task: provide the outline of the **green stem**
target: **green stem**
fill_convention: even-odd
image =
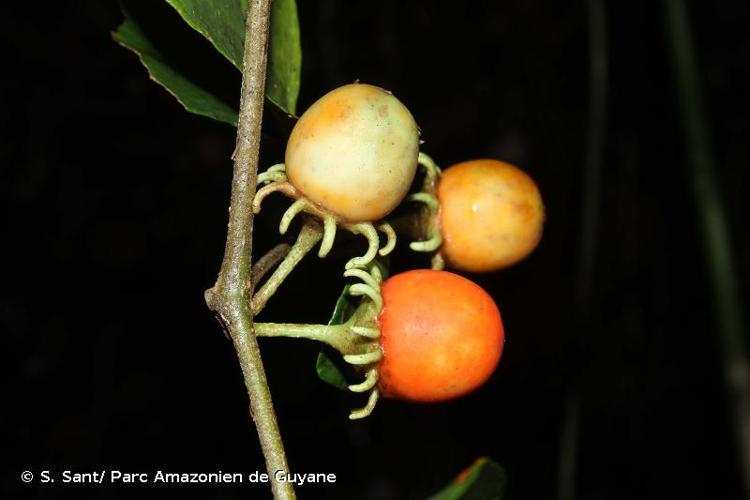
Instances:
[[[269,323],[256,322],[254,326],[256,335],[262,337],[282,337],[307,339],[324,343],[332,347],[345,356],[362,354],[370,351],[373,343],[379,337],[375,318],[381,308],[376,301],[364,300],[356,309],[345,323],[328,325],[319,324]]]
[[[726,395],[732,418],[739,451],[746,497],[750,498],[750,371],[747,358],[745,320],[737,282],[729,228],[722,196],[716,176],[716,168],[710,138],[708,123],[703,103],[698,69],[691,37],[688,12],[683,0],[664,0],[665,15],[675,76],[675,86],[684,128],[686,157],[692,184],[692,195],[699,210],[697,214],[704,241],[706,262],[717,329],[719,347],[723,358]]]
[[[344,324],[332,325],[314,324],[268,323],[256,322],[254,326],[256,335],[260,337],[277,337],[300,338],[312,340],[324,343],[334,348],[343,354],[347,354],[351,352],[354,344],[352,335],[349,331],[349,324]]]
[[[267,273],[288,255],[291,249],[290,244],[282,243],[277,245],[265,254],[254,264],[252,268],[250,284],[254,284],[260,282]]]
[[[314,222],[308,221],[303,226],[294,244],[284,259],[274,272],[264,284],[252,298],[251,307],[253,315],[259,314],[265,306],[267,302],[278,289],[283,282],[304,257],[322,238],[322,230],[320,226]]]
[[[253,221],[252,203],[256,190],[260,141],[263,112],[270,13],[270,0],[249,0],[248,12],[246,20],[241,93],[237,137],[234,160],[228,230],[224,256],[216,284],[204,294],[210,309],[216,313],[232,340],[239,359],[247,392],[250,400],[250,412],[254,420],[270,477],[273,496],[278,499],[295,499],[295,493],[290,483],[276,480],[276,471],[288,473],[289,469],[256,337],[253,332],[253,318],[248,298],[252,296],[253,285],[251,280]]]

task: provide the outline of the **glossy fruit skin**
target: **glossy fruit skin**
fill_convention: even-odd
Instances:
[[[337,88],[320,98],[300,117],[291,134],[287,146],[285,159],[287,176],[296,189],[319,206],[349,222],[376,221],[390,213],[404,198],[412,183],[416,172],[419,146],[419,131],[411,113],[396,97],[381,88],[366,84],[354,83]]]
[[[379,366],[379,386],[383,396],[417,402],[438,402],[454,399],[475,390],[492,375],[501,357],[504,341],[504,331],[499,310],[491,297],[480,287],[464,277],[445,271],[421,269],[400,273],[386,280],[381,288],[384,304],[378,319],[381,332],[380,343],[384,354]]]
[[[450,167],[443,172],[437,185],[437,194],[440,204],[439,222],[443,243],[441,250],[443,257],[450,268],[472,272],[489,272],[501,269],[517,263],[534,250],[541,238],[545,216],[541,195],[533,179],[515,165],[492,159],[481,159],[463,162]]]

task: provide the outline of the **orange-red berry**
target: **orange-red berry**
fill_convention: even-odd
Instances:
[[[504,341],[504,331],[499,310],[491,297],[480,287],[468,279],[446,271],[428,270],[414,270],[395,275],[384,282],[381,289],[384,304],[378,319],[381,332],[380,341],[384,356],[379,365],[380,389],[384,396],[418,402],[435,402],[449,400],[469,393],[485,382],[494,371],[500,359]]]

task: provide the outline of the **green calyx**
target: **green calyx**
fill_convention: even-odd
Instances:
[[[383,355],[379,342],[380,332],[377,320],[383,305],[380,289],[382,275],[378,265],[372,265],[368,271],[360,268],[346,269],[344,277],[356,278],[360,281],[350,285],[347,291],[349,295],[362,297],[362,301],[345,323],[328,325],[314,324],[271,323],[256,322],[254,326],[256,335],[260,337],[284,337],[308,339],[324,343],[338,351],[345,362],[353,366],[355,370],[364,374],[364,380],[359,383],[348,385],[349,390],[356,393],[370,392],[365,407],[351,411],[349,418],[354,419],[364,418],[372,412],[379,397],[377,385],[379,377],[378,364]]]

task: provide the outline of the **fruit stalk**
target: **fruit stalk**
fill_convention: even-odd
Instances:
[[[358,306],[345,323],[335,324],[266,323],[262,322],[256,322],[253,327],[257,337],[284,337],[311,340],[324,343],[335,349],[345,358],[351,355],[360,355],[371,351],[373,346],[379,336],[379,332],[375,324],[375,318],[382,307],[382,298],[378,297],[368,297]],[[349,294],[356,295],[364,295],[358,291],[369,286],[364,283],[351,285]],[[364,270],[348,271],[346,277],[362,277]]]
[[[332,347],[341,353],[346,354],[351,351],[351,343],[350,339],[352,335],[348,333],[349,325],[344,324],[334,325],[312,324],[280,323],[264,323],[256,322],[254,326],[255,334],[260,337],[277,337],[300,338],[322,342]]]
[[[259,314],[262,310],[267,302],[276,291],[286,278],[299,263],[302,259],[321,239],[323,235],[320,225],[311,221],[307,221],[301,229],[297,239],[279,266],[264,284],[252,298],[251,307],[253,316]]]
[[[292,247],[286,243],[281,243],[271,249],[253,264],[251,276],[249,283],[254,284],[260,282],[267,273],[285,259],[290,252]]]
[[[289,472],[284,449],[256,337],[253,331],[253,318],[249,299],[252,295],[253,285],[251,281],[253,220],[252,200],[255,195],[265,86],[270,10],[270,0],[249,0],[248,13],[246,21],[241,94],[236,147],[233,157],[234,162],[228,231],[224,256],[216,284],[204,293],[208,307],[215,312],[232,341],[238,356],[250,402],[250,412],[254,420],[270,477],[273,496],[278,499],[292,499],[296,496],[290,483],[276,480],[276,471]]]

